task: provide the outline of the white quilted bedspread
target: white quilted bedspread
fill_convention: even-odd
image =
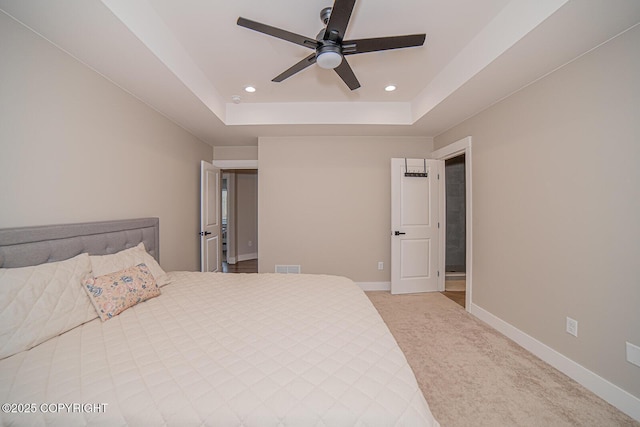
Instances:
[[[183,426],[196,425],[231,426],[437,426],[403,354],[376,310],[360,289],[347,278],[320,275],[234,274],[170,272],[171,284],[162,288],[162,295],[132,308],[104,323],[96,319],[26,351],[0,361],[0,403],[16,403],[0,412],[0,425],[26,425]],[[84,404],[80,409],[57,404]]]

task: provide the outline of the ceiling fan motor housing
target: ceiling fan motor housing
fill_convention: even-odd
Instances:
[[[319,66],[324,69],[334,69],[342,63],[343,57],[341,46],[336,39],[337,34],[330,34],[334,37],[328,37],[325,40],[325,36],[327,29],[326,27],[329,21],[331,15],[332,7],[324,7],[320,13],[320,17],[325,27],[320,31],[316,37],[316,39],[320,44],[316,49],[316,61]]]

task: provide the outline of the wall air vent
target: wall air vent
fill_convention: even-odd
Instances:
[[[300,265],[275,265],[275,271],[276,273],[289,274],[300,274],[301,270],[301,269]]]

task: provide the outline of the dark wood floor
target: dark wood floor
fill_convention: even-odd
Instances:
[[[445,291],[440,293],[442,293],[442,294],[463,307],[465,307],[465,303],[466,293],[465,291]]]
[[[223,262],[222,269],[223,267],[223,273],[258,273],[258,259],[252,259],[254,260],[241,261],[234,264],[228,264],[227,262]]]

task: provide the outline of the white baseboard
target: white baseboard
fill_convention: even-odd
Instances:
[[[485,322],[509,338],[541,359],[565,374],[620,410],[636,420],[640,421],[640,399],[627,392],[619,387],[594,373],[553,349],[482,308],[472,303],[469,312],[481,320]]]
[[[357,285],[364,291],[390,291],[391,287],[391,282],[356,282]]]
[[[248,254],[243,254],[237,255],[237,260],[238,262],[243,261],[256,259],[258,258],[258,254],[256,253],[252,253]]]

